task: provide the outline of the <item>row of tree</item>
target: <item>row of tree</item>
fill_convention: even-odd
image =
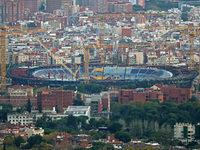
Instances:
[[[163,125],[164,124],[168,124],[172,127],[177,122],[181,122],[185,123],[189,122],[195,124],[199,122],[200,122],[200,101],[197,101],[196,98],[192,97],[187,103],[179,104],[178,104],[167,102],[162,103],[150,101],[146,102],[135,102],[133,101],[128,104],[122,105],[118,103],[114,105],[111,109],[113,113],[112,117],[111,115],[111,120],[116,120],[123,119],[128,127],[130,123],[135,120],[144,120],[157,122],[159,126]]]
[[[5,138],[3,143],[4,149],[9,150],[11,150],[16,149],[14,150],[23,149],[34,149],[32,150],[41,149],[53,149],[49,146],[48,145],[46,141],[42,136],[38,135],[34,135],[34,136],[29,137],[27,140],[22,137],[23,136],[14,137],[8,136]]]
[[[183,104],[165,103],[160,103],[155,101],[141,102],[131,102],[128,104],[118,104],[113,105],[111,109],[112,113],[110,119],[103,118],[97,121],[92,117],[87,124],[88,118],[83,116],[79,117],[75,117],[71,115],[60,120],[55,121],[51,121],[49,117],[44,115],[41,119],[37,120],[36,125],[38,127],[44,127],[46,135],[55,131],[67,132],[71,134],[77,134],[81,132],[92,135],[94,139],[105,138],[107,134],[114,134],[119,139],[125,142],[130,141],[131,137],[134,138],[142,138],[155,139],[159,142],[166,144],[170,144],[171,139],[173,136],[173,127],[177,122],[188,123],[192,123],[194,124],[200,121],[200,102],[195,99],[196,98],[191,98],[188,102]],[[100,127],[107,127],[109,131],[103,132],[95,132]],[[119,135],[124,135],[123,137]]]

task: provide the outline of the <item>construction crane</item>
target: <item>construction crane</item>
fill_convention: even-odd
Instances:
[[[99,48],[102,46],[98,45],[78,45],[76,46],[71,46],[71,49],[84,49],[84,61],[85,77],[85,84],[89,84],[89,56],[90,52],[89,54],[91,48]],[[126,44],[118,44],[118,48],[125,48],[129,47],[142,46],[152,46],[152,44],[150,43],[128,43]],[[105,44],[101,47],[105,48],[109,48],[108,47],[113,45],[108,44]],[[102,79],[103,81],[103,76]]]
[[[104,57],[105,59],[104,53],[105,55],[104,47],[105,49],[104,44],[105,46],[104,41],[104,22],[108,19],[116,19],[125,18],[140,17],[140,18],[143,17],[154,17],[163,16],[166,14],[150,14],[152,13],[146,14],[127,14],[121,13],[123,14],[101,14],[90,16],[88,16],[88,19],[99,19],[100,21],[100,38],[99,36],[100,42],[100,50],[101,62],[103,65],[104,61]]]
[[[6,26],[0,25],[0,34],[1,46],[0,44],[1,52],[1,86],[2,84],[1,89],[3,91],[7,90],[6,89],[6,36],[11,35],[17,35],[33,33],[38,32],[43,32],[47,30],[36,28],[31,28],[16,26]]]
[[[187,34],[189,38],[190,55],[190,59],[189,66],[190,69],[194,69],[194,42],[195,36],[200,36],[200,26],[186,25],[182,26],[145,26],[145,29],[153,29],[151,30],[160,29],[164,29],[169,30],[167,29],[176,30],[180,31],[180,34]],[[169,54],[169,58],[170,60],[170,56]],[[199,77],[199,81],[200,83],[200,79]],[[199,67],[200,68],[200,65],[199,63]],[[199,68],[199,71],[200,71],[200,69]]]
[[[36,40],[48,53],[59,63],[66,69],[77,79],[77,76],[78,68],[74,74],[71,69],[70,69],[58,58],[43,44],[37,37],[34,37]]]

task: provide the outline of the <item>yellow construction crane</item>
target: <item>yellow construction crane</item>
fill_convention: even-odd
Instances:
[[[71,46],[71,49],[84,49],[84,61],[85,77],[85,84],[88,84],[89,82],[89,56],[90,52],[89,54],[91,48],[99,48],[102,46],[98,45],[79,45],[75,46]],[[134,47],[137,46],[152,46],[152,44],[150,43],[129,43],[125,44],[118,44],[118,48]],[[109,48],[108,47],[113,45],[108,44],[105,44],[101,47],[105,48]],[[103,81],[103,76],[102,79]]]
[[[9,35],[18,35],[32,33],[39,32],[43,32],[46,30],[37,28],[31,28],[16,26],[6,26],[0,25],[0,34],[1,46],[0,44],[1,52],[1,86],[2,84],[1,89],[2,91],[6,90],[6,36]]]
[[[104,44],[105,46],[104,41],[104,22],[108,19],[113,19],[128,18],[136,17],[140,18],[145,17],[157,17],[166,15],[164,14],[150,14],[152,13],[146,14],[127,14],[121,13],[123,14],[101,14],[90,16],[88,16],[88,19],[99,19],[100,21],[100,39],[99,37],[100,43],[100,53],[101,61],[102,65],[104,62],[105,54],[104,47],[105,49]]]
[[[48,53],[59,63],[66,69],[77,79],[77,73],[79,69],[78,68],[74,74],[71,69],[70,69],[58,58],[43,44],[38,38],[34,37],[36,40]]]
[[[185,34],[189,35],[188,38],[189,36],[189,40],[190,54],[190,58],[189,67],[190,69],[194,69],[194,40],[195,36],[200,36],[200,26],[186,25],[182,26],[146,26],[143,28],[148,29],[154,29],[152,30],[159,29],[164,29],[169,30],[167,29],[176,30],[180,31],[180,34]],[[170,60],[170,53],[169,55],[169,62]],[[200,83],[200,79],[199,77],[199,81]],[[200,68],[200,65],[199,63],[199,67]],[[170,66],[170,61],[169,64]],[[199,71],[200,71],[200,69],[199,68]]]

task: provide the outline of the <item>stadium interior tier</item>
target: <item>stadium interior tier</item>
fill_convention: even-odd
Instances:
[[[128,68],[122,67],[110,67],[100,68],[90,67],[89,70],[89,76],[90,80],[125,80],[123,79],[129,80],[148,79],[168,78],[170,78],[173,76],[171,72],[165,70],[153,68],[154,69],[148,68],[140,68],[126,67]],[[71,81],[75,81],[76,79],[76,77],[66,69],[64,68],[48,68],[44,69],[40,69],[33,72],[32,74],[34,77],[41,78],[49,80],[56,80]],[[84,80],[85,78],[85,71],[83,67],[81,68],[79,68],[77,72],[77,79],[80,80]],[[71,69],[74,74],[77,71],[73,68],[69,68]]]

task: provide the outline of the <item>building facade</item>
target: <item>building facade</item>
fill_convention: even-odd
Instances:
[[[24,10],[24,4],[22,0],[16,0],[14,1],[10,0],[4,0],[0,2],[0,23],[15,23],[20,20],[24,20],[23,16]]]
[[[63,110],[63,108],[67,108],[68,106],[72,106],[73,104],[73,93],[74,95],[73,91],[60,90],[56,89],[51,89],[53,90],[45,91],[38,91],[37,94],[37,104],[38,108],[41,107],[43,111],[44,110],[52,110],[54,106],[56,108],[57,108],[61,110]]]
[[[46,12],[51,13],[53,13],[54,10],[62,8],[61,7],[61,3],[62,5],[61,0],[46,0]]]
[[[29,9],[30,13],[34,13],[39,11],[39,0],[22,0],[24,5],[24,6],[25,9]]]
[[[108,0],[94,0],[95,2],[95,6],[94,11],[97,13],[107,13],[108,11]]]
[[[180,140],[182,143],[187,144],[190,142],[192,142],[195,138],[194,139],[195,131],[195,126],[191,124],[187,123],[189,124],[183,123],[176,123],[174,126],[174,138]]]
[[[24,94],[28,96],[33,96],[33,87],[26,85],[13,85],[15,86],[8,87],[8,94],[12,96],[16,94],[17,93],[14,91],[18,90],[22,90],[26,92]]]
[[[25,125],[33,124],[35,123],[34,116],[33,114],[29,114],[28,112],[25,112],[21,114],[8,114],[7,117],[7,121],[11,123],[12,124],[18,125],[16,124]]]
[[[159,84],[156,84],[156,85],[150,88],[142,89],[125,89],[119,90],[119,103],[125,104],[131,101],[143,101],[145,102],[151,100],[157,100],[160,102],[174,102],[179,104],[184,103],[186,103],[191,96],[191,89],[181,88],[176,88],[175,86],[171,86]]]
[[[28,138],[31,136],[38,135],[39,135],[43,136],[44,134],[44,129],[40,128],[36,128],[30,127],[32,128],[27,128],[25,131]]]
[[[93,95],[91,98],[90,107],[91,105],[91,116],[99,116],[100,114],[101,112],[102,114],[102,103],[101,96],[99,95]]]
[[[159,90],[155,90],[152,88],[144,89],[140,88],[142,89],[137,88],[139,89],[125,89],[119,90],[119,103],[125,104],[131,101],[141,101],[145,102],[151,100],[158,100],[159,102],[163,102],[163,93]]]
[[[11,104],[13,107],[13,109],[20,108],[23,106],[28,104],[28,100],[30,99],[30,102],[33,107],[36,107],[36,104],[37,98],[33,96],[33,88],[29,86],[25,86],[15,85],[13,86],[8,88],[8,95],[6,96],[0,96],[0,104]]]
[[[168,86],[160,84],[155,85],[158,86],[160,88],[163,93],[163,101],[166,102],[174,102],[179,104],[184,103],[186,103],[187,102],[190,97],[191,99],[191,89],[183,88],[176,88],[176,86]]]
[[[68,115],[79,116],[88,116],[86,117],[90,118],[90,110],[91,112],[90,106],[69,106],[65,112],[64,114]]]

